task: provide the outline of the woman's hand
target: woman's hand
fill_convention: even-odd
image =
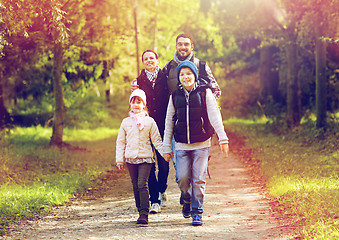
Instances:
[[[137,83],[137,79],[135,79],[131,81],[130,89],[131,91],[132,92],[140,87],[139,86]]]

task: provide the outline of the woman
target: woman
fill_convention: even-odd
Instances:
[[[144,68],[136,80],[138,87],[146,93],[147,105],[150,117],[154,119],[157,124],[161,137],[164,138],[165,120],[169,96],[168,86],[163,72],[159,67],[159,62],[157,53],[152,50],[145,50],[142,55],[142,61]],[[166,207],[167,196],[166,192],[167,186],[167,182],[169,171],[169,163],[161,156],[157,150],[155,149],[158,166],[158,176],[156,176],[155,163],[153,164],[148,182],[150,195],[151,207],[150,213],[154,214],[160,212],[162,207]]]

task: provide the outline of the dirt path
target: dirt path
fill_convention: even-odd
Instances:
[[[210,239],[230,239],[234,240],[255,239],[291,239],[291,229],[286,219],[282,219],[276,214],[271,211],[269,199],[265,197],[262,185],[253,180],[248,168],[242,163],[241,158],[248,157],[247,154],[241,154],[238,144],[234,149],[227,160],[221,153],[218,146],[214,145],[211,149],[211,157],[209,168],[211,179],[208,179],[203,214],[204,225],[199,227],[193,227],[190,219],[183,219],[181,212],[181,207],[179,203],[179,191],[176,183],[172,163],[170,167],[169,185],[167,192],[169,201],[167,207],[163,208],[161,213],[149,216],[149,224],[146,228],[136,224],[137,212],[135,208],[130,180],[127,172],[112,171],[104,183],[72,201],[69,205],[54,208],[48,215],[36,220],[28,221],[12,229],[3,239],[129,239]]]

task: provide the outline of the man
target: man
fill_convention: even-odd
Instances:
[[[179,34],[176,39],[176,52],[175,52],[172,60],[165,65],[163,70],[166,75],[167,82],[170,93],[173,93],[177,88],[177,72],[176,68],[182,61],[188,60],[192,62],[197,66],[199,73],[200,77],[206,80],[210,85],[212,92],[217,100],[220,97],[221,93],[219,86],[210,69],[207,63],[201,61],[195,57],[193,52],[194,46],[192,38],[187,34]],[[203,71],[202,73],[199,71]]]

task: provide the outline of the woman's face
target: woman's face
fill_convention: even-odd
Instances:
[[[145,107],[144,102],[140,99],[142,98],[136,97],[131,100],[130,105],[131,111],[135,113],[136,114],[137,114],[143,111]]]
[[[158,60],[153,52],[147,52],[145,53],[144,53],[142,61],[145,68],[147,70],[151,72],[153,72],[156,68],[158,65]]]
[[[179,77],[180,83],[184,86],[186,90],[190,91],[194,86],[195,82],[195,76],[191,69],[186,67],[185,67],[180,70]]]

